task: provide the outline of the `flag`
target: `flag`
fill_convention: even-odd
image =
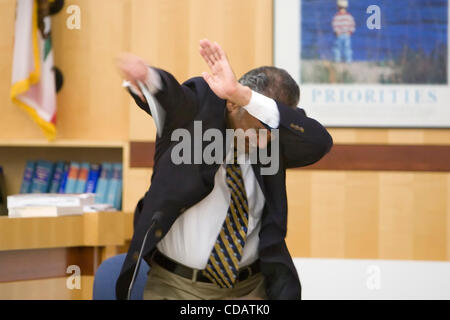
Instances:
[[[49,13],[50,4],[48,0],[17,0],[13,64],[12,78],[11,97],[12,101],[17,105],[23,108],[40,127],[48,140],[53,140],[56,135],[56,99],[55,76],[53,70],[53,54],[51,38],[51,21]]]

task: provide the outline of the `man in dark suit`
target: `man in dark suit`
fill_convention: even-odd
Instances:
[[[156,148],[151,186],[135,209],[134,234],[116,286],[116,294],[119,299],[125,299],[145,235],[158,211],[157,231],[149,233],[143,248],[143,257],[151,266],[144,299],[213,299],[250,297],[264,299],[301,299],[301,284],[285,242],[287,227],[287,202],[285,180],[285,169],[310,165],[323,157],[332,147],[332,138],[321,124],[307,116],[303,110],[297,107],[299,100],[299,88],[293,79],[283,70],[272,67],[263,67],[250,71],[238,82],[221,47],[205,39],[200,42],[200,53],[212,71],[180,85],[172,75],[162,70],[148,66],[137,56],[125,55],[119,61],[119,68],[128,82],[129,90],[139,107],[151,115],[149,106],[136,82],[146,83],[153,96],[166,113],[162,135],[156,138]],[[220,163],[198,162],[176,164],[173,158],[177,147],[173,135],[179,128],[198,140],[197,123],[202,125],[203,130],[214,129],[225,137],[227,129],[256,129],[268,132],[269,140],[257,134],[256,146],[247,139],[243,154],[233,149],[224,141],[222,160],[233,158],[231,162]],[[278,169],[272,174],[263,174],[266,165],[260,162],[249,163],[245,153],[252,153],[255,148],[272,150],[271,158],[278,161]],[[209,143],[203,141],[193,141],[191,145],[200,146],[203,152]]]

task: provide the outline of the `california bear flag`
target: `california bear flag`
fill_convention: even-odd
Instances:
[[[49,0],[17,0],[15,31],[14,52],[14,56],[12,76],[11,98],[14,103],[26,110],[31,117],[42,129],[46,137],[50,140],[54,139],[56,134],[56,101],[55,78],[53,70],[53,55],[51,39],[51,20],[49,14]]]

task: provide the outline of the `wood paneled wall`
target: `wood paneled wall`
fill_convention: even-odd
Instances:
[[[381,171],[367,172],[289,170],[287,176],[289,210],[287,242],[292,254],[297,257],[317,257],[379,259],[433,260],[450,260],[450,173],[385,172]]]

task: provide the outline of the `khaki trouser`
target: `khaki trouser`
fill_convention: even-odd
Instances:
[[[223,289],[212,283],[196,282],[173,273],[166,270],[155,263],[152,263],[144,293],[144,300],[211,300],[234,299],[267,299],[265,292],[264,279],[261,273],[254,275],[243,281],[236,283],[235,287],[230,289]]]

